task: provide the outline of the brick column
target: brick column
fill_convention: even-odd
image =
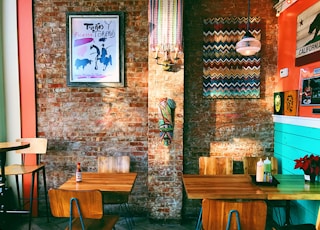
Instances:
[[[179,54],[179,63],[173,72],[164,71],[161,66],[156,64],[154,57],[154,53],[149,51],[149,68],[148,91],[148,124],[149,128],[148,135],[148,181],[149,203],[148,205],[151,219],[155,220],[172,221],[179,221],[181,216],[183,189],[182,177],[183,165],[183,136],[184,106],[184,82],[183,59],[183,54]],[[173,140],[169,146],[164,145],[160,138],[160,132],[158,124],[159,119],[158,112],[158,105],[161,98],[169,98],[175,101],[176,105],[174,116],[174,125]],[[158,61],[161,62],[163,58]]]

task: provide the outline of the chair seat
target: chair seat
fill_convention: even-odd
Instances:
[[[84,224],[86,228],[86,230],[98,230],[96,229],[103,230],[112,230],[119,218],[118,216],[110,215],[105,215],[107,216],[103,216],[103,218],[98,220],[96,219],[84,219]],[[81,226],[80,218],[74,218],[72,222],[72,230],[80,230],[82,229]],[[65,230],[69,230],[69,226],[68,225],[65,229]]]
[[[43,164],[37,165],[24,165],[14,164],[5,167],[5,171],[6,175],[18,175],[27,174],[41,170],[44,166]]]

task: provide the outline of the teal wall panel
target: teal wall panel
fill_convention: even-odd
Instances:
[[[294,159],[297,159],[311,153],[318,155],[320,155],[320,129],[296,125],[287,124],[281,123],[274,123],[274,155],[278,160],[279,166],[279,173],[286,174],[303,174],[303,171],[299,169],[294,169],[295,164]],[[294,224],[303,223],[315,223],[317,216],[318,209],[320,202],[318,201],[311,201],[300,200],[291,202],[292,206],[291,211],[291,219]]]

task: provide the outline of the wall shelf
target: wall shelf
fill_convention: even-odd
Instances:
[[[315,128],[319,128],[320,130],[320,119],[318,118],[305,117],[293,116],[275,115],[273,115],[273,122],[276,123],[281,123],[295,125],[301,126]]]

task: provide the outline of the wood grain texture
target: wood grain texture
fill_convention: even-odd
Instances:
[[[253,184],[249,175],[240,175],[235,175],[183,175],[183,180],[187,195],[189,199],[202,199],[206,198],[211,199],[266,199],[266,194],[262,192],[260,188]]]
[[[255,175],[256,173],[257,163],[261,158],[263,162],[266,158],[267,157],[244,157],[243,160],[244,173],[246,174]],[[269,157],[269,159],[271,162],[271,171],[272,175],[278,174],[278,162],[276,158],[274,157]]]
[[[204,199],[202,203],[203,211],[202,219],[203,223],[203,230],[217,230],[226,229],[229,214],[230,210],[237,210],[239,214],[241,229],[245,229],[258,230],[265,229],[267,212],[267,206],[265,202],[260,200],[240,201],[229,200],[229,201],[214,200]],[[230,230],[233,230],[237,229],[236,214],[235,216],[235,212],[232,216],[230,224]]]
[[[14,150],[22,149],[24,148],[28,148],[30,145],[30,143],[26,142],[0,142],[0,153],[9,151]]]
[[[271,186],[258,186],[253,184],[249,175],[213,175],[209,176],[193,175],[183,175],[183,180],[186,192],[189,199],[254,199],[277,200],[320,200],[320,183],[310,184],[305,183],[303,175],[285,175],[279,174],[274,176],[280,183],[277,187]]]
[[[202,156],[204,157],[199,157],[199,174],[202,175],[228,175],[233,174],[233,161],[231,157],[218,157],[214,156],[206,157]]]
[[[98,190],[85,190],[77,191],[57,189],[50,189],[48,193],[49,194],[51,211],[54,217],[70,217],[70,201],[73,197],[77,199],[80,207],[80,211],[83,218],[85,218],[85,225],[86,229],[112,229],[117,221],[119,217],[117,216],[104,216],[103,212],[102,193]],[[72,202],[72,216],[75,217],[72,222],[72,229],[81,229],[81,223],[78,217],[80,216],[75,203],[76,202]],[[67,226],[66,229],[70,229]]]
[[[71,190],[90,190],[95,189],[99,190],[103,192],[117,192],[130,193],[131,191],[137,175],[137,173],[105,173],[84,172],[82,175],[82,182],[75,182],[75,176],[72,177],[67,181],[59,187],[60,189]]]

